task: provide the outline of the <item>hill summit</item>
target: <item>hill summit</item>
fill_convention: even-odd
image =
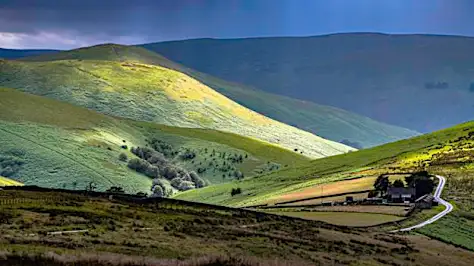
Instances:
[[[18,89],[30,93],[49,97],[89,108],[106,114],[144,121],[151,121],[163,124],[182,127],[217,129],[266,141],[312,158],[318,158],[348,152],[351,148],[342,144],[330,141],[304,131],[273,120],[240,105],[198,81],[183,73],[158,65],[164,58],[143,48],[110,44],[91,47],[28,58],[21,61],[6,61],[0,64],[0,85]]]

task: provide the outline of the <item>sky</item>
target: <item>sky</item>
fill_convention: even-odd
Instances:
[[[115,0],[0,0],[0,47],[5,48],[28,49],[44,48],[57,49],[70,49],[102,43],[134,44],[195,38],[231,38],[285,36],[307,36],[346,32],[420,33],[474,36],[474,0]]]

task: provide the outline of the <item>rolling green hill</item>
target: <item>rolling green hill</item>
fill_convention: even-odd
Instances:
[[[259,113],[287,124],[292,125],[327,139],[339,142],[345,140],[362,147],[370,147],[414,136],[419,133],[407,129],[386,124],[337,108],[317,104],[310,101],[304,101],[265,92],[238,84],[225,81],[175,63],[155,53],[145,49],[136,47],[115,45],[100,45],[65,52],[28,57],[19,60],[26,61],[48,61],[68,59],[92,60],[130,61],[162,66],[187,74],[242,105]],[[154,47],[145,46],[150,49]]]
[[[0,88],[0,171],[1,175],[28,185],[76,189],[84,189],[90,182],[94,182],[101,191],[113,186],[121,186],[129,193],[150,191],[152,179],[127,168],[127,163],[119,160],[119,155],[124,152],[130,159],[135,157],[130,151],[131,147],[146,146],[149,139],[158,139],[174,148],[176,154],[169,158],[173,163],[190,171],[196,171],[200,168],[206,170],[199,174],[211,184],[226,182],[233,180],[229,170],[242,172],[246,176],[272,171],[286,165],[300,164],[309,161],[306,157],[271,144],[234,134],[205,129],[179,128],[112,117],[66,103],[47,98],[24,93],[13,89]],[[187,152],[192,152],[196,154],[193,160],[183,160],[181,155]],[[235,163],[224,158],[241,155],[242,161]]]
[[[222,185],[208,187],[196,193],[192,191],[177,195],[178,198],[223,204],[242,206],[252,204],[257,204],[273,195],[283,194],[290,191],[323,183],[327,183],[352,177],[356,173],[363,175],[368,175],[383,171],[394,170],[408,171],[423,168],[438,170],[447,170],[449,166],[460,168],[456,160],[467,169],[470,169],[471,159],[470,155],[474,154],[474,122],[469,122],[451,128],[405,140],[395,142],[372,148],[316,160],[299,166],[281,170],[277,172]],[[241,187],[245,193],[237,197],[231,197],[228,192],[231,187]],[[445,156],[453,158],[445,164],[440,163]]]
[[[188,67],[225,80],[247,85],[269,92],[341,108],[387,123],[404,127],[423,132],[431,132],[473,119],[474,81],[474,38],[458,36],[406,35],[367,33],[348,33],[306,37],[283,37],[236,39],[199,39],[147,44],[143,46]]]
[[[107,114],[145,121],[150,121],[174,126],[217,129],[269,142],[312,158],[318,158],[343,153],[352,149],[347,146],[323,139],[312,134],[265,117],[236,103],[189,76],[173,70],[159,66],[154,59],[161,60],[160,56],[150,57],[149,54],[154,54],[144,49],[115,45],[101,45],[62,53],[37,57],[33,60],[44,60],[39,62],[0,61],[0,85],[17,89],[34,94],[41,95],[82,106]],[[88,60],[95,57],[100,60]],[[73,60],[62,60],[70,57]]]
[[[351,153],[315,160],[304,165],[281,170],[276,172],[225,184],[212,186],[196,191],[190,191],[177,194],[176,198],[236,206],[247,206],[265,203],[272,199],[291,193],[298,193],[309,188],[342,180],[364,177],[374,178],[383,173],[404,172],[411,172],[425,170],[433,174],[440,174],[447,178],[447,182],[442,196],[456,206],[453,212],[432,224],[416,231],[429,236],[474,251],[474,220],[473,196],[474,184],[474,122],[468,122],[443,130],[421,136]],[[234,188],[241,188],[242,194],[231,196],[230,191]],[[346,191],[344,186],[337,191]],[[347,192],[351,189],[349,185]]]

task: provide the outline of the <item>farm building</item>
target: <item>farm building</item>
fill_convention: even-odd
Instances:
[[[395,187],[389,187],[387,191],[388,201],[391,202],[396,202],[398,203],[407,201],[412,202],[415,200],[416,191],[415,188]]]
[[[433,206],[433,202],[434,198],[432,195],[428,194],[425,195],[417,199],[415,202],[416,207],[422,209],[429,209]]]

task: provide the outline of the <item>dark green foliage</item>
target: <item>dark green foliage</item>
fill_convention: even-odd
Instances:
[[[386,193],[388,188],[390,184],[390,182],[388,176],[382,175],[380,175],[376,180],[374,184],[374,188],[378,191],[381,192],[382,195]]]
[[[398,188],[404,187],[404,182],[402,180],[398,179],[394,181],[393,184],[394,187],[400,187]]]
[[[167,143],[164,141],[154,138],[149,143],[152,148],[156,151],[162,153],[164,156],[169,157],[173,156],[177,154],[177,152],[173,147],[171,144]]]
[[[20,156],[24,155],[18,150],[13,150],[9,152],[8,151],[8,155],[0,155],[0,176],[9,177],[13,177],[21,168],[25,161],[18,156]]]
[[[132,158],[134,159],[129,160],[128,165],[129,168],[141,173],[145,173],[145,172],[150,166],[150,164],[145,160],[137,158]]]
[[[196,157],[196,153],[193,151],[189,149],[186,149],[181,155],[180,153],[180,158],[184,160],[190,160],[195,158]]]
[[[242,192],[241,188],[232,188],[231,192],[231,196],[234,196],[242,193]]]
[[[127,162],[128,158],[128,157],[125,153],[121,153],[119,156],[119,160],[125,162]]]
[[[200,178],[198,174],[194,172],[190,172],[189,174],[196,187],[197,188],[201,188],[207,185],[206,184],[206,183],[201,177]]]
[[[431,178],[423,176],[421,176],[416,178],[415,178],[414,182],[416,191],[416,197],[420,197],[424,195],[432,192],[435,186],[434,187],[434,182]]]
[[[110,187],[110,188],[106,190],[106,192],[111,193],[117,193],[121,194],[125,193],[124,189],[121,187],[115,186],[114,186]]]

